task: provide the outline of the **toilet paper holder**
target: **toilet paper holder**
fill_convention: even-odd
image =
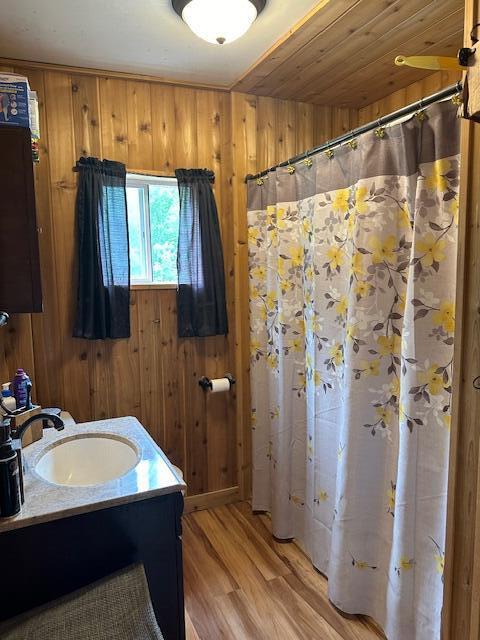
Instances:
[[[203,377],[199,379],[199,386],[205,391],[212,390],[212,380],[205,376],[203,376]],[[236,382],[236,381],[232,374],[228,373],[223,377],[228,380],[230,384],[230,389]]]

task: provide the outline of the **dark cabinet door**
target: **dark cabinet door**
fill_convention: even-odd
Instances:
[[[0,623],[70,593],[131,564],[140,563],[144,566],[156,618],[165,640],[185,640],[183,573],[181,523],[184,501],[180,492],[165,495],[29,526],[0,533],[0,548],[2,589],[0,597]],[[35,496],[26,495],[26,499],[34,500]]]
[[[12,313],[25,313],[42,311],[42,301],[37,228],[35,206],[34,179],[31,149],[30,129],[5,125],[0,125],[0,310]]]

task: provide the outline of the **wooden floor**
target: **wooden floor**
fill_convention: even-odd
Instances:
[[[377,640],[384,637],[368,619],[360,617],[345,618],[328,602],[326,579],[313,568],[309,560],[295,544],[275,542],[270,534],[268,517],[264,515],[252,515],[249,503],[240,503],[189,514],[183,518],[183,542],[187,640]]]

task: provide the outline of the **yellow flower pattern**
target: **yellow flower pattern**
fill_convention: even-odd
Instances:
[[[347,296],[342,296],[336,305],[336,310],[338,314],[342,316],[346,314],[348,306],[348,301],[346,297]]]
[[[450,201],[450,210],[451,214],[453,217],[453,221],[456,226],[458,226],[459,218],[459,202],[458,198],[455,198]]]
[[[454,303],[450,301],[444,301],[440,304],[440,308],[432,315],[432,321],[436,326],[440,326],[448,333],[453,333],[455,325],[454,310]]]
[[[378,352],[383,356],[388,356],[392,355],[399,354],[401,349],[401,340],[399,336],[395,334],[389,336],[378,336],[377,341]]]
[[[291,346],[293,351],[298,353],[302,352],[303,348],[303,339],[299,338],[294,338],[292,341]]]
[[[358,281],[356,285],[355,286],[355,291],[356,295],[360,298],[362,298],[366,297],[369,293],[371,289],[371,287],[370,283],[362,281]]]
[[[252,274],[253,278],[261,283],[265,281],[266,277],[266,270],[265,266],[261,265],[258,265],[252,272]]]
[[[343,213],[347,212],[349,204],[350,190],[348,189],[341,189],[336,191],[333,198],[333,210]]]
[[[353,253],[351,260],[351,273],[357,276],[365,273],[363,263],[363,256],[359,253]],[[368,285],[368,283],[366,282],[363,284]]]
[[[390,422],[392,418],[392,413],[388,407],[377,407],[376,409],[377,419],[383,423],[388,425]]]
[[[434,396],[441,394],[444,388],[444,378],[443,374],[439,370],[438,365],[434,364],[426,371],[418,373],[418,379],[420,384],[427,388],[429,393]]]
[[[333,246],[328,249],[327,254],[332,270],[338,269],[344,262],[345,257],[342,251],[339,247]]]
[[[308,218],[304,218],[304,219],[302,222],[302,229],[304,234],[307,235],[312,232],[312,226],[311,222]]]
[[[450,161],[446,159],[441,159],[436,161],[432,164],[430,169],[427,173],[425,179],[425,184],[428,190],[444,192],[448,186],[448,181],[445,175],[450,169]]]
[[[360,364],[361,369],[366,372],[367,375],[374,376],[380,376],[380,363],[381,363],[380,359],[376,358],[368,361],[362,361]]]
[[[385,261],[389,262],[393,262],[395,258],[395,251],[397,244],[396,236],[390,235],[386,238],[382,239],[377,236],[373,236],[369,241],[369,245],[372,251],[372,261],[375,265]]]
[[[289,251],[289,253],[291,261],[293,267],[298,267],[302,265],[303,259],[303,253],[301,247],[297,246],[292,246]]]
[[[426,267],[430,267],[437,263],[439,263],[443,261],[445,257],[445,251],[446,244],[445,240],[436,238],[433,233],[429,232],[423,238],[418,241],[417,246],[418,251],[423,254],[420,259],[423,266]]]
[[[260,236],[260,234],[259,230],[254,227],[250,227],[248,231],[248,240],[251,245],[255,244],[258,240]]]
[[[396,484],[392,482],[391,481],[387,494],[388,507],[387,512],[393,515],[394,515],[396,502]]]
[[[268,292],[265,298],[265,303],[268,310],[271,311],[275,309],[277,304],[277,296],[276,292],[272,291],[271,291],[269,292]]]
[[[401,556],[395,570],[398,576],[403,572],[409,572],[414,568],[415,564],[415,560],[406,556]]]
[[[333,344],[330,350],[330,356],[334,364],[338,366],[342,364],[343,360],[343,350],[342,345],[338,344]]]
[[[439,574],[443,576],[444,570],[445,560],[444,555],[436,554],[434,557],[436,570]]]
[[[458,159],[454,157],[421,165],[416,189],[412,189],[412,176],[378,176],[294,202],[279,200],[279,205],[249,211],[248,239],[250,291],[252,426],[254,437],[254,473],[278,477],[284,472],[278,453],[280,442],[288,441],[296,455],[306,462],[312,490],[306,493],[303,483],[292,483],[290,492],[280,498],[301,515],[314,501],[316,513],[327,530],[358,518],[354,502],[340,495],[336,470],[358,465],[360,478],[365,465],[373,464],[367,451],[374,450],[379,466],[401,437],[406,442],[418,430],[431,446],[448,452],[451,398],[453,341],[455,326],[455,246],[458,217]],[[441,582],[444,566],[444,551],[427,537],[413,551],[407,543],[394,549],[392,565],[373,555],[365,545],[349,549],[344,560],[357,581],[365,579],[370,572],[387,576],[395,587],[414,578],[428,563],[431,581]],[[412,497],[390,468],[388,476],[369,488],[384,519],[383,536],[411,505]],[[329,446],[337,468],[318,465],[317,455]],[[351,413],[345,412],[345,397],[353,400]],[[438,530],[431,532],[436,539],[443,540]]]
[[[407,205],[404,205],[404,207],[400,209],[399,214],[399,225],[402,230],[409,230],[411,227],[411,215]]]
[[[389,393],[393,396],[398,398],[400,393],[400,381],[398,377],[394,377],[389,386]]]
[[[283,231],[287,229],[287,213],[285,209],[283,208],[278,208],[277,213],[277,217],[276,222],[278,231]]]
[[[355,195],[355,208],[357,213],[362,214],[367,213],[368,209],[368,204],[366,200],[368,196],[368,190],[366,186],[361,186],[356,188]]]
[[[270,244],[274,247],[278,246],[279,239],[279,235],[277,229],[273,229],[268,232],[268,237]]]
[[[250,351],[252,356],[254,356],[260,351],[261,347],[261,343],[258,339],[252,338],[250,342]]]

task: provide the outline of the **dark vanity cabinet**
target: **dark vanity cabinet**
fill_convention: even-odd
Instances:
[[[38,232],[36,219],[34,181],[30,130],[22,127],[0,125],[0,311],[11,313],[26,313],[42,311],[42,300],[38,242]]]
[[[61,597],[132,564],[141,563],[144,567],[156,618],[165,640],[185,640],[182,547],[182,529],[183,495],[178,491],[169,494],[76,515],[0,533],[0,551],[3,588],[0,599],[0,622]]]

